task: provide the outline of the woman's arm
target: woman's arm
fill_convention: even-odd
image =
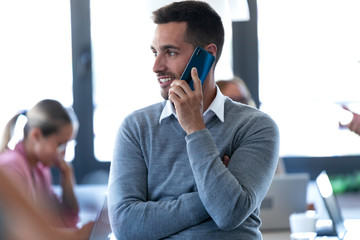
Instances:
[[[62,158],[61,158],[58,163],[58,167],[60,171],[61,175],[61,181],[60,183],[63,191],[62,194],[62,199],[65,206],[70,209],[74,212],[78,213],[79,211],[79,207],[77,199],[74,190],[75,181],[74,177],[73,170],[70,164],[66,163],[66,161]]]
[[[93,222],[88,223],[79,229],[70,229],[52,228],[48,223],[49,216],[26,198],[13,182],[5,175],[0,168],[0,204],[1,202],[0,214],[4,216],[6,226],[0,226],[2,230],[5,228],[5,236],[12,237],[16,237],[16,239],[43,240],[53,239],[54,240],[61,240],[65,239],[72,240],[85,240],[89,238],[93,224]]]

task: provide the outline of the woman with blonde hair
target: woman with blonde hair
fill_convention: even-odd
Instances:
[[[43,211],[47,213],[49,224],[54,227],[69,228],[75,228],[79,219],[79,206],[74,191],[74,176],[72,168],[64,159],[66,145],[69,140],[73,139],[77,132],[77,119],[73,111],[65,108],[56,100],[47,99],[39,102],[31,109],[17,114],[8,122],[4,131],[4,135],[0,147],[0,169],[17,187],[23,195]],[[8,147],[9,142],[13,136],[17,121],[20,115],[25,116],[27,121],[23,129],[23,139],[17,143],[13,150]],[[61,177],[62,196],[57,196],[54,191],[52,185],[52,177],[50,169],[51,166],[58,167]]]

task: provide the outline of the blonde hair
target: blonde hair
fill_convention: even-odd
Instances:
[[[39,102],[32,108],[28,111],[24,111],[17,114],[11,118],[5,127],[0,147],[0,152],[4,152],[8,147],[9,142],[13,136],[16,123],[20,115],[26,116],[27,120],[23,130],[24,140],[27,136],[31,129],[35,128],[39,128],[44,136],[48,136],[52,134],[56,133],[64,126],[68,124],[73,124],[74,134],[76,134],[78,127],[78,122],[75,113],[69,109],[64,108],[57,100],[46,99]]]

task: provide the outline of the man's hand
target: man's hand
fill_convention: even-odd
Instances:
[[[205,128],[203,117],[203,99],[201,82],[198,76],[196,68],[193,68],[191,72],[192,77],[194,85],[194,91],[192,91],[186,81],[180,80],[175,80],[171,85],[169,92],[169,100],[174,104],[178,118],[180,124],[184,130],[188,135],[194,132]]]
[[[227,155],[224,155],[222,160],[223,164],[227,167],[229,163],[230,159],[231,158]]]

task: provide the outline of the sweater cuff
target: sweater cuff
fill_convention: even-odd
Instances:
[[[213,140],[212,136],[210,132],[207,128],[200,130],[186,136],[185,139],[187,143],[187,147],[188,153],[192,156],[196,158],[200,157],[202,158],[209,155],[217,154],[217,147]]]

